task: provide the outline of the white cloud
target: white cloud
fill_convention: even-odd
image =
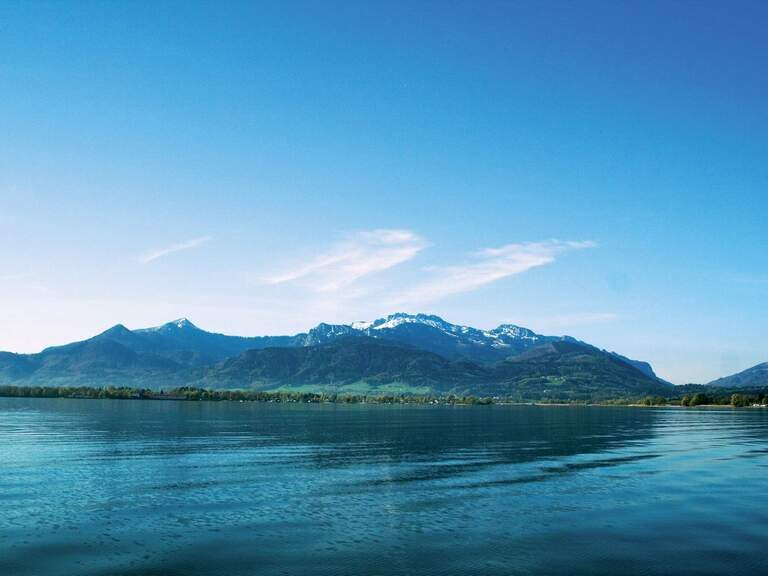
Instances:
[[[343,241],[305,263],[297,265],[285,271],[262,278],[263,283],[274,285],[289,283],[304,283],[315,292],[337,292],[364,277],[393,267],[414,258],[427,244],[420,236],[408,230],[390,229],[376,229],[376,230],[356,232]]]
[[[566,252],[597,246],[594,241],[570,241],[548,240],[550,241],[510,244],[497,248],[488,248],[474,254],[473,261],[463,265],[429,268],[432,277],[395,297],[393,304],[417,304],[437,300],[451,295],[473,291],[504,278],[522,273],[531,269],[552,263],[558,255]]]
[[[181,242],[162,248],[151,250],[139,256],[137,259],[140,263],[145,264],[174,253],[199,247],[213,239],[209,236],[204,236],[202,237],[196,238]]]

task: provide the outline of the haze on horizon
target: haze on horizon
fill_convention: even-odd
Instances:
[[[705,382],[768,360],[764,329],[768,322],[768,230],[768,79],[761,66],[768,54],[765,2],[705,3],[550,2],[480,3],[251,3],[3,3],[0,7],[0,126],[0,350],[27,352],[91,336],[119,322],[136,329],[186,317],[205,330],[242,335],[293,334],[318,324],[369,320],[399,311],[434,313],[453,323],[489,328],[511,322],[544,334],[566,334],[650,363],[660,376],[676,383]]]

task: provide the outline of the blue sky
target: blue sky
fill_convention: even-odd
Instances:
[[[768,9],[763,2],[505,2],[111,3],[0,3],[0,349],[26,352],[91,335],[117,322],[138,328],[185,316],[206,329],[238,334],[293,333],[318,323],[370,319],[398,310],[436,313],[453,322],[488,327],[511,321],[548,334],[568,334],[652,363],[661,375],[675,382],[706,381],[768,359],[765,337],[768,320],[768,78],[766,74]]]

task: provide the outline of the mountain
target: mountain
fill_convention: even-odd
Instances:
[[[300,334],[294,337],[298,346],[312,346],[321,345],[330,342],[339,338],[347,337],[352,335],[361,334],[349,325],[338,325],[321,323],[306,334]]]
[[[30,355],[18,354],[7,352],[0,352],[0,382],[8,382],[28,378],[39,367],[37,363]]]
[[[202,382],[213,387],[243,387],[261,389],[309,386],[332,390],[361,383],[366,390],[389,384],[397,384],[428,391],[448,392],[464,380],[468,385],[483,381],[488,375],[484,369],[475,364],[454,362],[431,352],[409,348],[364,336],[355,335],[318,345],[295,348],[275,348],[248,351],[238,357],[230,359],[205,371]]]
[[[494,378],[496,395],[516,396],[523,399],[548,398],[559,398],[571,400],[594,400],[652,395],[670,395],[675,386],[647,373],[619,355],[601,350],[593,346],[572,340],[562,340],[548,343],[531,349],[496,366],[496,373]],[[508,389],[509,394],[501,394]]]
[[[449,359],[458,360],[460,359],[484,363],[499,361],[545,342],[560,340],[560,337],[541,336],[527,329],[509,324],[502,325],[492,330],[485,331],[470,327],[452,324],[437,316],[421,314],[412,315],[403,313],[397,313],[371,322],[359,322],[351,324],[351,328],[370,337],[389,340],[433,352]]]
[[[273,346],[295,346],[304,344],[304,337],[275,336],[259,337],[240,337],[207,332],[198,328],[187,319],[179,319],[154,328],[130,330],[120,323],[89,339],[60,346],[50,347],[37,354],[20,354],[0,353],[0,383],[22,383],[36,385],[88,385],[143,386],[152,387],[186,383],[189,377],[188,369],[213,364],[251,349]]]
[[[661,380],[655,373],[650,363],[643,361],[631,359],[619,354],[615,352],[610,353],[618,359],[627,363],[631,365],[650,377]]]
[[[708,383],[707,386],[728,387],[738,388],[763,387],[768,386],[768,361],[752,367],[736,374],[720,378]]]
[[[152,328],[138,329],[132,331],[119,324],[87,340],[44,350],[41,354],[47,356],[75,350],[88,343],[108,341],[117,343],[138,354],[144,354],[165,359],[180,366],[199,366],[214,363],[236,355],[248,349],[301,345],[304,337],[276,336],[250,337],[231,336],[203,331],[187,319],[183,318]]]
[[[143,345],[147,345],[158,354],[186,366],[198,366],[217,362],[238,354],[246,350],[273,347],[295,346],[303,344],[303,335],[295,336],[272,336],[250,337],[232,336],[204,331],[199,328],[186,319],[182,318],[154,328],[140,329],[133,332],[140,339]]]
[[[364,392],[369,393],[402,392],[471,394],[532,400],[537,399],[588,400],[670,393],[671,386],[649,376],[611,354],[577,342],[549,342],[510,359],[496,364],[478,364],[462,360],[450,360],[438,354],[363,335],[352,335],[319,345],[296,348],[276,348],[248,351],[239,356],[204,370],[199,380],[202,386],[229,388],[315,390],[340,393]]]
[[[398,313],[370,322],[360,322],[349,325],[320,324],[308,332],[289,336],[241,337],[205,332],[184,318],[152,328],[131,330],[119,324],[87,340],[45,349],[37,354],[0,353],[0,384],[165,387],[195,385],[223,388],[250,388],[311,387],[335,390],[387,392],[478,394],[526,398],[552,397],[565,399],[635,395],[666,390],[667,384],[657,379],[649,365],[595,347],[567,336],[543,336],[509,323],[489,331],[451,324],[436,316]]]
[[[357,334],[390,341],[435,353],[452,360],[464,360],[480,363],[493,363],[505,360],[547,343],[570,342],[591,346],[570,336],[546,336],[535,333],[529,329],[511,324],[504,324],[487,331],[465,326],[452,324],[435,315],[397,313],[369,322],[356,322],[349,325],[336,325],[322,324],[310,331],[305,345],[327,343],[336,338]],[[631,359],[612,351],[616,358],[631,365],[652,378],[658,378],[649,363]]]

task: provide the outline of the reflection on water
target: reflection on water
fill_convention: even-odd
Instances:
[[[760,410],[701,410],[539,407],[355,406],[0,399],[0,574],[31,575],[198,574],[202,575],[305,574],[745,574],[767,572],[768,506],[764,506],[768,460],[768,413]]]

